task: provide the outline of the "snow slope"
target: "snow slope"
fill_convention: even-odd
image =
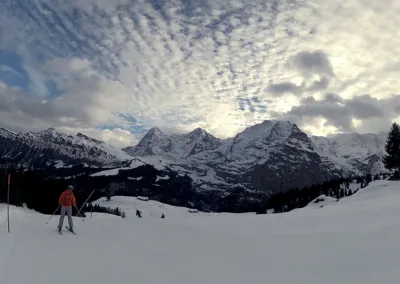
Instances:
[[[11,234],[6,234],[5,207],[0,206],[0,269],[1,283],[14,284],[67,284],[76,283],[117,284],[144,283],[164,284],[211,283],[219,284],[268,283],[325,284],[382,283],[389,284],[400,283],[398,268],[400,256],[400,182],[376,181],[366,188],[349,197],[315,210],[304,209],[282,214],[257,215],[253,214],[186,214],[184,208],[165,207],[166,219],[150,218],[152,209],[159,213],[157,205],[150,201],[140,204],[144,218],[139,219],[130,215],[125,219],[111,215],[95,214],[84,221],[74,218],[77,237],[65,231],[61,237],[56,232],[57,216],[46,226],[48,216],[13,207],[11,211]],[[118,200],[121,206],[137,206],[132,199]]]
[[[142,216],[144,217],[160,218],[163,213],[168,218],[173,217],[174,219],[179,218],[179,220],[182,218],[186,218],[193,213],[188,212],[193,209],[182,207],[178,207],[169,205],[156,201],[152,200],[144,201],[139,199],[135,197],[115,196],[109,201],[107,201],[106,198],[102,198],[92,203],[93,205],[97,204],[104,207],[108,207],[112,209],[118,208],[125,212],[127,217],[133,217],[136,213],[136,209],[142,211]]]

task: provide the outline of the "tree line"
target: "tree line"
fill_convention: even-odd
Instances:
[[[312,201],[322,195],[332,197],[338,200],[345,197],[350,196],[362,188],[365,188],[368,184],[374,180],[386,179],[386,178],[390,177],[390,173],[382,172],[381,174],[377,174],[373,176],[370,174],[332,180],[326,181],[322,183],[313,185],[299,189],[300,188],[295,188],[282,192],[276,193],[267,200],[266,208],[267,210],[272,209],[274,213],[278,213],[287,212],[297,208],[302,208],[308,205]],[[357,184],[356,188],[351,189],[349,184]],[[267,211],[265,210],[258,213],[264,213]]]
[[[105,213],[115,215],[124,218],[126,218],[126,212],[122,211],[119,207],[114,208],[114,209],[107,207],[101,206],[97,204],[93,205],[92,203],[88,203],[84,208],[84,212],[90,213],[94,212],[101,213]]]
[[[11,165],[7,168],[0,168],[0,203],[7,201],[7,175],[11,174],[10,199],[10,204],[18,206],[24,205],[28,208],[46,214],[52,214],[58,205],[60,195],[69,185],[73,185],[75,189],[74,193],[76,198],[79,209],[94,189],[93,194],[88,201],[90,203],[102,197],[109,197],[113,195],[134,196],[145,196],[168,204],[192,207],[196,204],[196,197],[191,188],[191,180],[186,177],[159,171],[148,165],[142,166],[131,170],[121,171],[118,175],[93,177],[87,174],[68,176],[63,177],[50,175],[44,170],[28,169],[17,167]],[[162,176],[169,175],[169,179],[165,179],[161,180],[156,183],[157,176]],[[92,209],[103,213],[104,209],[97,207]],[[119,212],[104,212],[106,213],[117,213]],[[141,179],[134,179],[139,176]],[[71,169],[64,169],[68,171]]]

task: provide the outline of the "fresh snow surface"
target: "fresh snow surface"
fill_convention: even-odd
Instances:
[[[171,178],[168,176],[157,176],[156,181],[157,182],[159,182],[161,180],[167,180]]]
[[[158,170],[165,170],[167,166],[168,168],[169,163],[164,158],[156,156],[150,156],[146,157],[141,157],[140,160],[147,164],[151,165]],[[131,165],[132,168],[136,168],[136,167],[140,166],[139,162],[132,162]]]
[[[134,180],[138,181],[142,180],[143,177],[128,177],[128,180]]]
[[[90,176],[94,177],[99,176],[109,176],[118,175],[119,171],[122,170],[127,170],[132,169],[129,167],[125,167],[127,168],[117,168],[103,171],[92,174]]]
[[[58,215],[46,225],[49,216],[20,208],[11,207],[11,234],[7,233],[5,205],[0,205],[0,282],[6,284],[69,284],[73,283],[120,284],[142,283],[167,284],[209,283],[222,284],[264,283],[329,284],[379,283],[400,284],[398,265],[400,261],[400,182],[377,181],[349,197],[316,210],[302,209],[287,213],[262,215],[244,214],[188,213],[187,209],[174,207],[151,201],[140,203],[133,198],[118,197],[110,203],[131,211],[125,219],[108,214],[95,214],[84,221],[74,217],[76,236],[66,231],[60,236],[56,231]],[[143,218],[137,218],[133,215],[135,207],[143,212]],[[160,219],[161,213],[165,213],[166,219]]]
[[[57,161],[57,163],[55,165],[56,168],[63,168],[64,166],[64,162],[62,161]]]

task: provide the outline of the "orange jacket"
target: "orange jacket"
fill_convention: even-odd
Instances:
[[[73,206],[76,207],[76,200],[74,195],[72,191],[70,190],[65,190],[60,196],[59,200],[59,204],[64,207],[69,207]]]

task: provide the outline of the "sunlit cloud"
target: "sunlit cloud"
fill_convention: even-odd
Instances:
[[[267,119],[288,119],[296,123],[309,134],[327,135],[332,133],[351,131],[370,132],[387,131],[389,122],[399,117],[399,77],[400,65],[396,63],[400,44],[400,38],[395,36],[399,22],[400,3],[396,0],[386,1],[383,6],[374,1],[351,0],[341,4],[334,0],[322,1],[130,1],[63,1],[59,0],[17,1],[8,0],[0,3],[0,52],[12,52],[18,56],[20,62],[0,62],[0,79],[3,83],[0,92],[0,121],[3,126],[23,130],[51,127],[73,133],[80,131],[119,146],[135,144],[148,128],[155,126],[167,132],[183,133],[200,126],[220,138],[231,137],[246,127]],[[9,86],[1,74],[19,70],[15,65],[24,70],[29,78],[29,88]]]

